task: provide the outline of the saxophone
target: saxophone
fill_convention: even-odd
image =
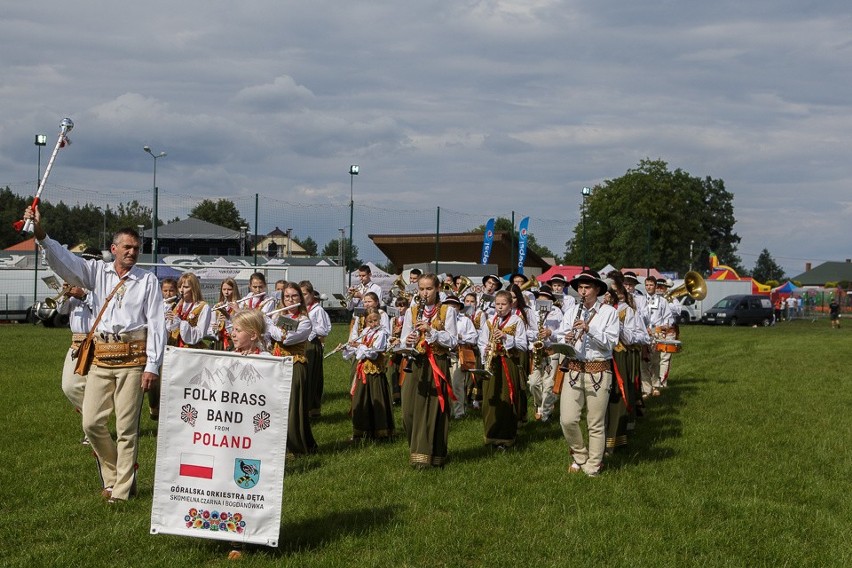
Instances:
[[[545,312],[542,308],[538,312],[539,317],[538,320],[538,338],[532,345],[533,358],[532,363],[534,369],[538,368],[542,362],[544,350],[544,343],[541,336],[545,328],[545,320],[548,312]]]
[[[502,347],[502,343],[495,337],[493,327],[489,325],[489,333],[488,354],[485,361],[484,368],[487,373],[491,376],[493,376],[491,369],[492,363],[495,355]]]

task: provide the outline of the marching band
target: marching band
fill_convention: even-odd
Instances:
[[[497,275],[485,275],[478,286],[469,279],[410,271],[407,279],[399,275],[386,295],[372,279],[369,266],[359,267],[359,284],[348,289],[345,304],[352,314],[347,341],[326,353],[325,341],[332,329],[329,317],[310,281],[279,281],[270,295],[262,272],[251,274],[248,293],[241,297],[238,283],[230,277],[220,282],[218,302],[211,306],[202,299],[200,280],[188,271],[176,281],[166,277],[160,284],[167,344],[179,348],[204,348],[250,354],[261,353],[294,358],[287,448],[290,455],[303,455],[317,451],[312,424],[320,417],[326,371],[322,361],[338,353],[349,363],[351,439],[391,440],[396,434],[393,405],[401,405],[401,422],[409,448],[409,463],[416,468],[443,467],[449,456],[450,419],[461,420],[477,409],[482,421],[484,445],[503,452],[521,440],[531,398],[534,420],[545,423],[557,416],[571,457],[568,472],[597,476],[612,453],[627,444],[645,410],[645,402],[667,386],[672,354],[681,350],[668,291],[672,282],[650,277],[644,280],[646,295],[636,291],[639,280],[633,272],[610,272],[605,279],[587,269],[569,281],[558,274],[546,282],[515,273],[507,287]],[[66,285],[53,301],[57,309],[72,310],[73,343],[69,358],[86,334],[92,307],[85,290]],[[86,378],[69,375],[67,361],[62,383],[70,401],[80,409]],[[159,412],[159,377],[150,386],[150,414],[155,421]]]

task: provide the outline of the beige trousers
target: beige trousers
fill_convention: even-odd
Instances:
[[[63,392],[69,401],[77,411],[81,411],[83,406],[84,394],[86,383],[86,377],[78,375],[74,372],[76,361],[71,356],[74,348],[69,348],[64,361],[63,367],[61,384]]]
[[[574,460],[586,474],[596,475],[600,469],[605,451],[606,417],[613,374],[609,371],[601,373],[587,373],[569,370],[566,374],[563,384],[560,401],[560,424]],[[585,443],[580,426],[581,413],[585,407],[587,414],[588,444]]]
[[[552,393],[554,383],[555,375],[563,356],[559,354],[549,355],[551,356],[544,355],[540,366],[534,369],[528,378],[528,383],[536,411],[545,420],[551,415],[554,408],[557,396]]]
[[[454,418],[460,418],[465,415],[465,398],[466,386],[465,384],[467,373],[462,370],[460,366],[458,356],[452,352],[449,357],[450,365],[449,364],[450,381],[456,400],[452,402],[452,410]]]
[[[139,419],[143,396],[141,385],[142,366],[112,369],[104,367],[92,366],[88,375],[83,405],[83,428],[96,455],[104,487],[113,487],[112,498],[127,500],[135,480]],[[114,413],[116,423],[116,440],[112,438],[108,428],[109,418]]]

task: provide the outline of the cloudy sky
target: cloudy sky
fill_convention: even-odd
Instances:
[[[0,28],[3,118],[0,124],[0,183],[22,194],[34,192],[37,157],[33,134],[49,134],[41,160],[44,167],[64,115],[74,118],[73,145],[60,153],[44,198],[112,205],[134,199],[151,204],[152,158],[141,151],[144,144],[169,154],[156,163],[162,217],[184,216],[199,198],[231,197],[253,225],[255,193],[260,193],[260,232],[280,226],[324,244],[348,225],[349,182],[354,181],[357,244],[370,232],[470,229],[494,215],[531,216],[530,230],[559,254],[578,219],[581,187],[620,176],[644,158],[661,159],[696,176],[722,178],[733,195],[742,262],[750,269],[763,247],[792,275],[803,271],[804,263],[851,258],[848,227],[852,224],[852,142],[852,17],[847,2],[830,0],[599,2],[532,0],[332,2],[324,1],[60,2],[5,2]],[[360,164],[361,175],[350,181],[349,165]],[[361,244],[363,258],[376,254],[369,244]]]

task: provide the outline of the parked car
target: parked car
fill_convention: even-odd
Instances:
[[[766,296],[756,295],[732,295],[724,298],[718,302],[703,315],[702,322],[706,324],[723,325],[752,325],[756,324],[768,326],[773,322],[774,312],[770,299]]]

